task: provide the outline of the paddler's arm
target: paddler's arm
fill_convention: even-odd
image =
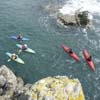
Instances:
[[[22,50],[21,48],[18,52],[19,55],[22,51]]]

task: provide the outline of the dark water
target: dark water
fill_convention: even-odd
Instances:
[[[79,28],[71,27],[67,28],[67,29],[57,24],[56,20],[53,16],[49,16],[49,15],[50,14],[43,10],[42,6],[49,4],[47,3],[59,4],[63,3],[62,0],[59,1],[55,0],[21,0],[20,1],[16,0],[0,0],[0,65],[4,64],[6,65],[10,68],[19,76],[23,77],[26,82],[34,83],[36,81],[42,78],[50,76],[61,75],[66,75],[73,78],[78,78],[82,84],[84,92],[86,96],[86,100],[100,100],[100,48],[100,33],[99,26],[100,24],[95,22],[96,26],[96,30],[89,30],[88,33],[83,33]],[[31,54],[23,52],[19,56],[25,61],[25,65],[22,65],[15,62],[11,62],[7,63],[8,58],[5,54],[6,51],[18,53],[18,48],[14,45],[19,42],[17,41],[11,40],[9,37],[12,35],[16,35],[18,34],[21,33],[26,37],[30,38],[30,41],[26,41],[23,43],[27,43],[29,47],[36,51],[36,54]],[[94,73],[88,66],[83,58],[82,51],[85,47],[93,57],[94,63],[96,68],[96,72]],[[65,53],[61,46],[63,43],[69,46],[74,49],[74,51],[78,54],[81,59],[81,62],[79,63],[72,59],[69,55]],[[99,19],[99,17],[95,16],[95,19]]]

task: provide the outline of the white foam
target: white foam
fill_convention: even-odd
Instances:
[[[66,1],[66,3],[60,10],[59,9],[60,13],[65,14],[74,14],[75,10],[80,9],[78,8],[82,8],[82,10],[87,10],[92,13],[96,13],[100,14],[100,0],[69,0],[71,1]]]

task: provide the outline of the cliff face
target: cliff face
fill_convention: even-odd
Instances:
[[[0,67],[0,100],[85,100],[81,85],[78,79],[69,79],[68,77],[64,76],[58,76],[45,78],[40,80],[34,84],[33,85],[31,84],[24,84],[24,82],[20,77],[16,77],[14,73],[9,69],[5,66],[4,65]]]
[[[8,68],[4,65],[0,67],[0,100],[28,100],[30,98],[26,93],[27,89],[28,91],[31,86],[31,84],[27,84],[25,85],[23,80],[21,79],[23,78],[17,77],[16,77],[14,73]]]
[[[34,100],[85,100],[81,85],[78,79],[69,79],[68,77],[64,76],[58,76],[54,77],[49,77],[41,80],[37,82],[33,85],[31,89],[28,93]]]

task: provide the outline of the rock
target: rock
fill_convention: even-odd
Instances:
[[[93,16],[87,11],[83,11],[80,9],[76,10],[77,11],[73,14],[65,14],[65,15],[61,13],[57,13],[59,14],[57,16],[59,20],[65,25],[77,25],[85,28],[89,28],[93,27]]]
[[[3,89],[1,87],[0,89],[0,95],[4,94],[3,93]]]
[[[32,85],[33,84],[27,84],[25,85],[23,90],[26,91],[31,89]]]
[[[24,93],[19,94],[21,95],[17,95],[12,98],[14,100],[29,100],[29,96],[24,94]]]
[[[83,95],[82,87],[78,79],[69,79],[69,78],[65,76],[61,76],[49,77],[42,79],[38,81],[34,84],[33,85],[31,84],[24,84],[24,82],[21,77],[16,77],[14,73],[9,69],[5,66],[4,65],[0,67],[0,87],[1,85],[0,90],[0,100],[85,100],[84,93]]]
[[[56,100],[51,96],[45,96],[44,95],[43,100]]]
[[[6,79],[8,84],[9,83],[10,85],[10,83],[14,86],[12,86],[14,91],[15,87],[16,89],[17,83],[16,77],[13,72],[4,65],[2,67],[1,65],[0,71],[0,75],[3,75]]]
[[[27,94],[35,100],[85,100],[85,98],[83,92],[82,87],[78,79],[69,79],[68,77],[64,76],[56,76],[54,77],[50,77],[40,80],[34,84],[30,90],[26,92],[28,93]]]
[[[21,89],[19,88],[22,88],[24,86],[24,82],[21,77],[18,77],[17,80],[17,85],[18,83],[17,88]]]
[[[3,95],[1,96],[5,96],[5,95],[10,97],[11,96],[13,95],[13,91],[16,89],[17,83],[16,77],[12,71],[5,66],[4,65],[0,67],[0,74],[1,78],[0,79],[0,84],[2,82]]]
[[[0,67],[0,100],[14,100],[14,99],[18,100],[16,99],[21,100],[23,99],[18,99],[19,97],[22,98],[24,96],[25,98],[29,97],[28,98],[30,97],[25,95],[26,91],[28,91],[31,85],[32,84],[28,84],[24,86],[24,82],[21,77],[16,77],[14,73],[8,68],[4,65]],[[30,100],[28,99],[27,99],[25,100]]]
[[[74,15],[62,15],[60,12],[58,15],[58,19],[65,25],[76,25],[77,23],[77,22]]]
[[[5,97],[0,96],[0,100],[6,100]]]
[[[4,86],[6,83],[6,78],[2,75],[0,75],[0,88]]]

